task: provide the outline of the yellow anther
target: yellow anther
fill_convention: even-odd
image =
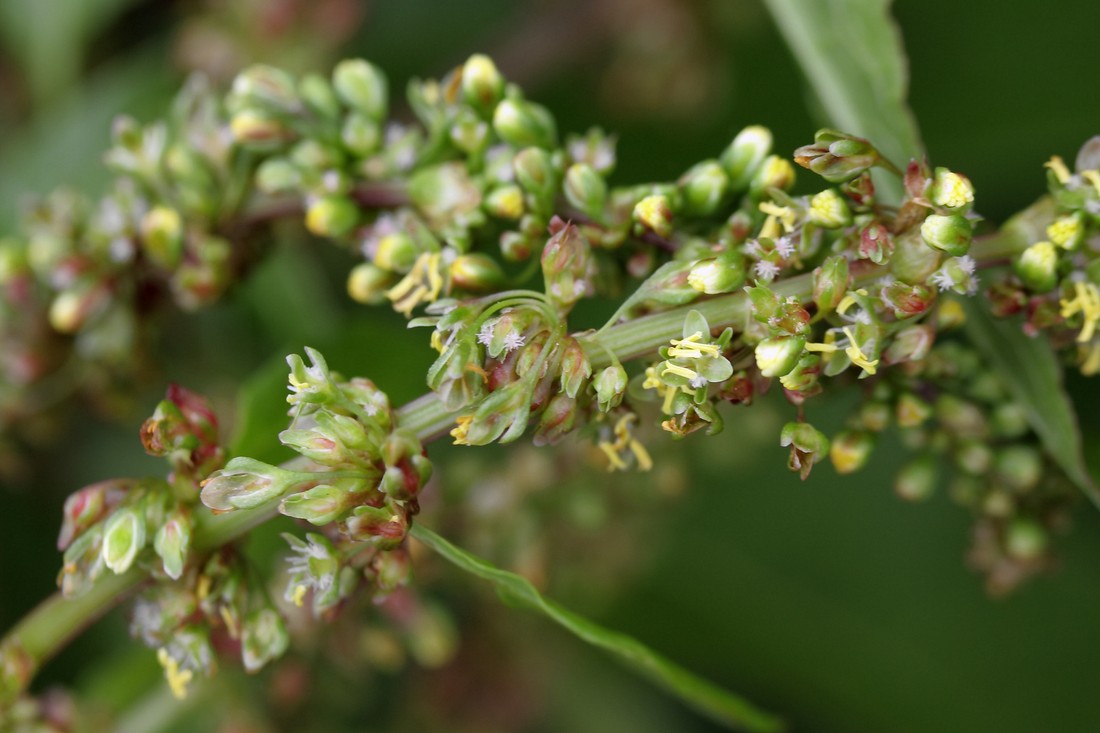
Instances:
[[[228,607],[223,605],[219,610],[220,615],[225,625],[230,638],[234,639],[238,639],[240,635],[239,628],[236,618]]]
[[[196,592],[197,597],[200,601],[205,599],[209,594],[211,584],[211,580],[209,576],[201,575],[198,581]]]
[[[855,295],[864,296],[868,294],[866,289],[861,288],[853,292],[848,293],[839,303],[836,308],[836,312],[841,315],[845,315],[850,308],[857,303]]]
[[[1055,155],[1043,165],[1053,171],[1060,183],[1065,184],[1071,179],[1071,173],[1060,156]]]
[[[636,419],[635,414],[629,413],[622,416],[615,425],[613,430],[615,437],[614,443],[606,440],[598,442],[598,446],[608,458],[609,462],[608,471],[626,470],[627,466],[621,455],[628,449],[634,457],[639,469],[643,471],[649,471],[653,465],[650,455],[644,446],[632,436],[631,425]]]
[[[833,353],[839,348],[833,343],[820,343],[810,342],[805,345],[805,350],[812,352],[818,352]]]
[[[772,221],[771,228],[774,229],[775,225],[775,219],[781,222],[784,232],[790,232],[794,229],[797,222],[797,218],[793,210],[789,207],[777,205],[771,202],[766,201],[759,204],[759,210],[768,215],[769,219],[765,222],[765,229],[769,226],[768,221]],[[765,233],[762,229],[761,236],[774,237],[778,235],[778,230],[774,233]]]
[[[721,352],[716,344],[700,343],[703,337],[701,332],[697,331],[684,339],[673,339],[669,342],[673,345],[668,352],[672,358],[699,358],[704,355],[713,357],[717,357]]]
[[[659,395],[668,387],[660,379],[657,374],[656,367],[650,366],[645,369],[645,378],[642,384],[643,389],[652,389],[658,391]]]
[[[1070,248],[1076,241],[1080,232],[1081,226],[1080,222],[1076,217],[1070,216],[1065,216],[1057,219],[1048,226],[1046,230],[1049,240],[1053,243],[1064,248]]]
[[[385,292],[386,297],[393,302],[395,310],[409,317],[416,306],[423,302],[434,302],[438,297],[444,285],[444,281],[441,272],[442,255],[437,252],[426,252],[419,255],[409,273],[393,287]]]
[[[1070,318],[1078,313],[1082,314],[1084,321],[1077,340],[1080,344],[1091,340],[1096,330],[1097,323],[1100,319],[1100,291],[1095,284],[1078,281],[1074,283],[1075,291],[1075,297],[1069,300],[1065,299],[1060,300],[1062,318]]]
[[[307,586],[303,584],[299,584],[295,586],[292,596],[292,601],[296,607],[302,607],[308,590]]]
[[[180,701],[187,697],[187,686],[193,678],[193,672],[189,670],[181,670],[178,661],[169,654],[166,648],[162,647],[158,650],[157,657],[158,661],[164,670],[166,680],[173,696]]]
[[[665,361],[667,362],[663,362],[663,367],[662,376],[670,373],[692,381],[700,376],[696,371]]]
[[[469,427],[473,419],[473,415],[464,415],[456,418],[456,427],[450,431],[450,435],[454,438],[454,444],[459,445],[470,445],[466,438]]]
[[[601,441],[597,444],[601,451],[605,454],[609,461],[608,471],[611,472],[618,470],[626,470],[627,466],[617,452],[612,444],[606,441]]]
[[[438,331],[433,331],[431,336],[430,343],[432,347],[439,353],[443,353],[445,347],[444,346],[441,333]]]
[[[848,338],[849,342],[849,346],[845,348],[845,352],[854,364],[860,367],[869,375],[873,375],[877,372],[878,358],[872,361],[868,359],[857,343],[849,328],[844,328],[843,331]]]

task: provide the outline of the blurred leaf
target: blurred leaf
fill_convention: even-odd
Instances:
[[[584,641],[608,652],[622,663],[656,683],[700,712],[730,727],[753,731],[777,731],[785,729],[783,722],[772,714],[762,711],[749,702],[712,684],[656,653],[636,640],[624,634],[606,629],[542,596],[530,582],[521,576],[495,567],[483,560],[455,546],[430,530],[418,524],[411,529],[411,535],[456,566],[493,584],[501,598],[509,603],[541,613]]]
[[[764,0],[823,107],[829,125],[868,139],[890,160],[903,170],[909,159],[923,154],[916,123],[907,103],[908,69],[899,31],[889,14],[890,0]],[[902,184],[895,176],[876,176],[876,185],[895,200],[900,199]]]
[[[1048,454],[1081,489],[1096,506],[1100,508],[1100,491],[1085,468],[1080,431],[1072,404],[1062,385],[1062,370],[1047,340],[1030,338],[1021,329],[1017,320],[995,319],[987,309],[987,303],[978,299],[964,299],[967,335],[996,371],[1014,399],[1026,409],[1031,426],[1039,436]]]

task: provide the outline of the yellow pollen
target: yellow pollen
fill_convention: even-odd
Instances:
[[[1075,217],[1069,216],[1058,218],[1048,226],[1046,231],[1051,242],[1057,245],[1068,249],[1074,242],[1077,237],[1080,230],[1080,223]]]
[[[1070,318],[1078,313],[1082,314],[1084,321],[1077,339],[1078,343],[1084,343],[1091,340],[1096,330],[1097,323],[1100,319],[1100,291],[1094,283],[1074,282],[1075,296],[1072,300],[1060,299],[1062,318]]]
[[[302,607],[308,590],[306,585],[302,584],[299,584],[295,586],[292,596],[292,601],[296,607]]]
[[[1070,180],[1071,175],[1069,170],[1060,156],[1055,155],[1043,165],[1053,171],[1060,183],[1065,184]]]
[[[164,671],[166,680],[174,697],[179,701],[187,697],[187,686],[193,678],[193,672],[189,670],[180,670],[178,661],[171,657],[166,648],[162,647],[158,649],[157,658]]]

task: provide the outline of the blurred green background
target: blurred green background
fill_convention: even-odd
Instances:
[[[749,411],[729,411],[724,434],[680,443],[655,481],[582,472],[555,488],[492,488],[482,473],[490,462],[505,483],[541,466],[531,450],[474,452],[433,447],[442,478],[430,515],[506,565],[539,571],[553,596],[637,637],[681,663],[814,731],[986,731],[1095,730],[1100,721],[1091,697],[1100,686],[1100,515],[1082,503],[1061,546],[1061,567],[1004,600],[990,600],[964,562],[969,518],[941,492],[924,505],[906,505],[889,490],[902,449],[883,443],[864,472],[841,481],[824,465],[804,484],[788,472],[775,436],[791,411],[773,399]],[[556,113],[561,130],[582,131],[596,124],[619,134],[618,182],[673,178],[698,159],[715,155],[746,123],[771,126],[781,152],[808,141],[820,121],[793,62],[760,2],[613,0],[543,2],[413,0],[385,3],[344,0],[4,0],[0,5],[0,226],[12,230],[22,196],[67,184],[93,193],[106,179],[99,161],[113,116],[124,111],[146,121],[161,113],[188,71],[201,69],[226,83],[242,65],[257,61],[322,72],[342,56],[366,56],[386,70],[396,91],[411,77],[438,76],[476,51],[492,54],[505,74]],[[710,725],[540,619],[508,611],[473,580],[431,564],[422,573],[442,617],[434,632],[447,639],[449,623],[459,628],[456,655],[438,670],[411,663],[390,671],[364,671],[363,659],[318,661],[336,642],[299,650],[283,670],[248,681],[232,671],[182,709],[167,703],[152,654],[126,639],[122,613],[100,624],[44,671],[39,687],[71,683],[104,717],[129,704],[124,730],[213,730],[230,720],[234,730],[707,731]],[[0,519],[0,628],[6,628],[52,590],[59,559],[54,544],[64,495],[93,480],[162,470],[141,452],[136,430],[169,379],[210,394],[232,427],[242,383],[254,375],[244,399],[279,405],[285,353],[317,345],[342,372],[369,375],[398,402],[417,396],[431,353],[395,314],[353,307],[342,294],[347,255],[296,240],[271,243],[275,255],[225,302],[194,317],[170,319],[147,390],[110,418],[73,405],[28,426],[19,456],[7,456]],[[1098,60],[1092,3],[901,1],[894,7],[911,61],[911,99],[930,157],[972,177],[982,215],[999,222],[1043,193],[1042,162],[1055,152],[1071,160],[1081,142],[1099,131],[1091,79]],[[1096,383],[1070,379],[1091,454],[1100,434]],[[836,428],[855,395],[839,395],[809,409],[815,424]],[[257,417],[242,448],[271,457],[277,425]],[[273,554],[274,527],[252,542],[259,563]],[[502,510],[477,497],[490,489],[505,497]],[[292,708],[264,702],[293,696],[305,697]]]

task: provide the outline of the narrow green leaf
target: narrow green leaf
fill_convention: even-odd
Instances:
[[[967,313],[966,327],[967,335],[996,371],[1014,399],[1026,409],[1029,421],[1049,455],[1096,506],[1100,508],[1100,491],[1086,469],[1083,458],[1081,435],[1071,401],[1063,389],[1061,368],[1048,342],[1044,339],[1033,339],[1024,334],[1017,320],[996,319],[988,310],[986,302],[976,298],[963,300]]]
[[[458,567],[493,584],[498,593],[505,601],[543,614],[584,641],[606,651],[623,663],[648,678],[700,712],[725,725],[749,731],[780,731],[786,727],[781,719],[756,707],[751,703],[710,683],[651,650],[633,638],[604,628],[542,596],[532,584],[521,576],[498,568],[452,544],[430,530],[416,524],[411,529],[411,535]]]
[[[922,148],[915,120],[907,105],[908,69],[899,31],[889,14],[889,0],[764,0],[822,105],[829,126],[867,138],[890,160],[904,170],[909,159],[921,156]],[[889,196],[900,199],[902,182],[893,176],[876,176],[876,185]]]

